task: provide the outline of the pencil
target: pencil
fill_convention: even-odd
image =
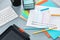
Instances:
[[[27,19],[20,15],[20,19],[21,18],[26,21],[27,21]]]
[[[36,32],[33,32],[33,34],[37,34],[43,32],[50,30],[57,29],[57,27],[53,27],[55,28],[50,28],[41,30]]]
[[[60,14],[51,14],[51,16],[60,16]]]

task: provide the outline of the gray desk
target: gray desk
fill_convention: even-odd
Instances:
[[[26,21],[22,20],[20,17],[16,18],[16,19],[4,25],[2,27],[0,27],[0,34],[6,30],[10,25],[15,24],[24,29],[26,24]],[[34,32],[34,30],[25,30],[28,34],[30,34],[31,40],[52,40],[52,38],[48,38],[48,37],[46,37],[46,35],[44,33],[41,33],[37,35],[34,35],[32,34]],[[7,7],[7,6],[11,6],[11,3],[10,0],[2,0],[2,1],[0,1],[0,10],[4,9],[5,7]],[[21,12],[20,12],[20,6],[19,7],[13,7],[16,12],[20,16]],[[36,30],[35,31],[36,31]]]

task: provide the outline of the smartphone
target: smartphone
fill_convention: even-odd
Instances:
[[[35,1],[33,0],[23,0],[23,8],[26,10],[30,10],[35,8]]]

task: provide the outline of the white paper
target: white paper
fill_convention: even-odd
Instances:
[[[60,8],[50,8],[50,13],[53,14],[60,14]]]
[[[60,16],[55,16],[51,16],[51,19],[50,24],[52,24],[56,25],[58,31],[59,29],[60,31]],[[53,14],[59,14],[60,15],[60,8],[50,8],[50,13]]]
[[[60,30],[60,16],[50,16],[51,14],[60,14],[60,8],[56,8],[56,7],[47,7],[47,6],[35,6],[35,10],[32,11],[31,9],[30,14],[27,22],[27,26],[37,27],[36,28],[45,28],[50,26],[50,27],[57,27],[58,29],[57,30]],[[31,23],[32,23],[32,20],[33,20],[35,15],[37,15],[37,13],[41,13],[42,15],[40,15],[41,17],[40,18],[42,19],[42,15],[43,15],[42,13],[48,13],[48,11],[44,11],[44,12],[42,12],[42,13],[38,11],[45,8],[49,8],[49,13],[50,13],[50,15],[49,16],[46,16],[47,18],[44,18],[44,23],[47,23],[47,25],[46,26],[40,26],[45,24],[41,24],[41,22],[42,20],[39,21],[39,20],[34,20],[35,21],[39,22],[37,23],[38,25],[32,25]],[[31,16],[31,15],[34,15],[34,16]],[[47,19],[48,21],[46,21]],[[49,20],[49,19],[51,19]],[[36,12],[37,11],[37,12]],[[35,18],[36,18],[36,17]],[[49,17],[50,17],[50,18]],[[38,18],[37,18],[38,19]]]
[[[49,11],[50,10],[47,10],[42,12],[43,16],[42,23],[45,24],[49,24],[51,15]]]
[[[40,25],[42,22],[42,16],[41,12],[36,11],[38,10],[34,10],[32,11],[31,11],[28,19],[27,26],[31,26],[35,27],[40,26]]]
[[[49,24],[50,16],[50,15],[48,11],[41,12],[40,10],[44,8],[42,7],[39,8],[39,6],[34,9],[36,10],[31,10],[28,18],[27,25],[25,26],[30,26],[38,28],[48,28],[49,25],[46,24]],[[45,8],[47,8],[46,6]],[[44,16],[43,17],[43,15],[44,15]]]

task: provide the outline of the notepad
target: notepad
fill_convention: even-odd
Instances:
[[[60,31],[54,30],[50,30],[48,31],[47,31],[53,39],[57,39],[60,35]]]
[[[47,24],[49,24],[48,20],[51,20],[46,17],[49,17],[50,13],[49,15],[48,12],[49,11],[43,11],[43,12],[39,10],[43,9],[44,8],[40,8],[41,9],[31,10],[28,18],[27,25],[25,26],[30,26],[39,28],[48,28]],[[39,8],[38,6],[36,7]],[[46,14],[44,14],[45,12]],[[48,15],[46,15],[47,13]],[[44,17],[45,17],[45,18],[44,19]],[[46,19],[46,20],[45,21],[45,19]],[[40,27],[40,26],[41,26],[42,27]]]

